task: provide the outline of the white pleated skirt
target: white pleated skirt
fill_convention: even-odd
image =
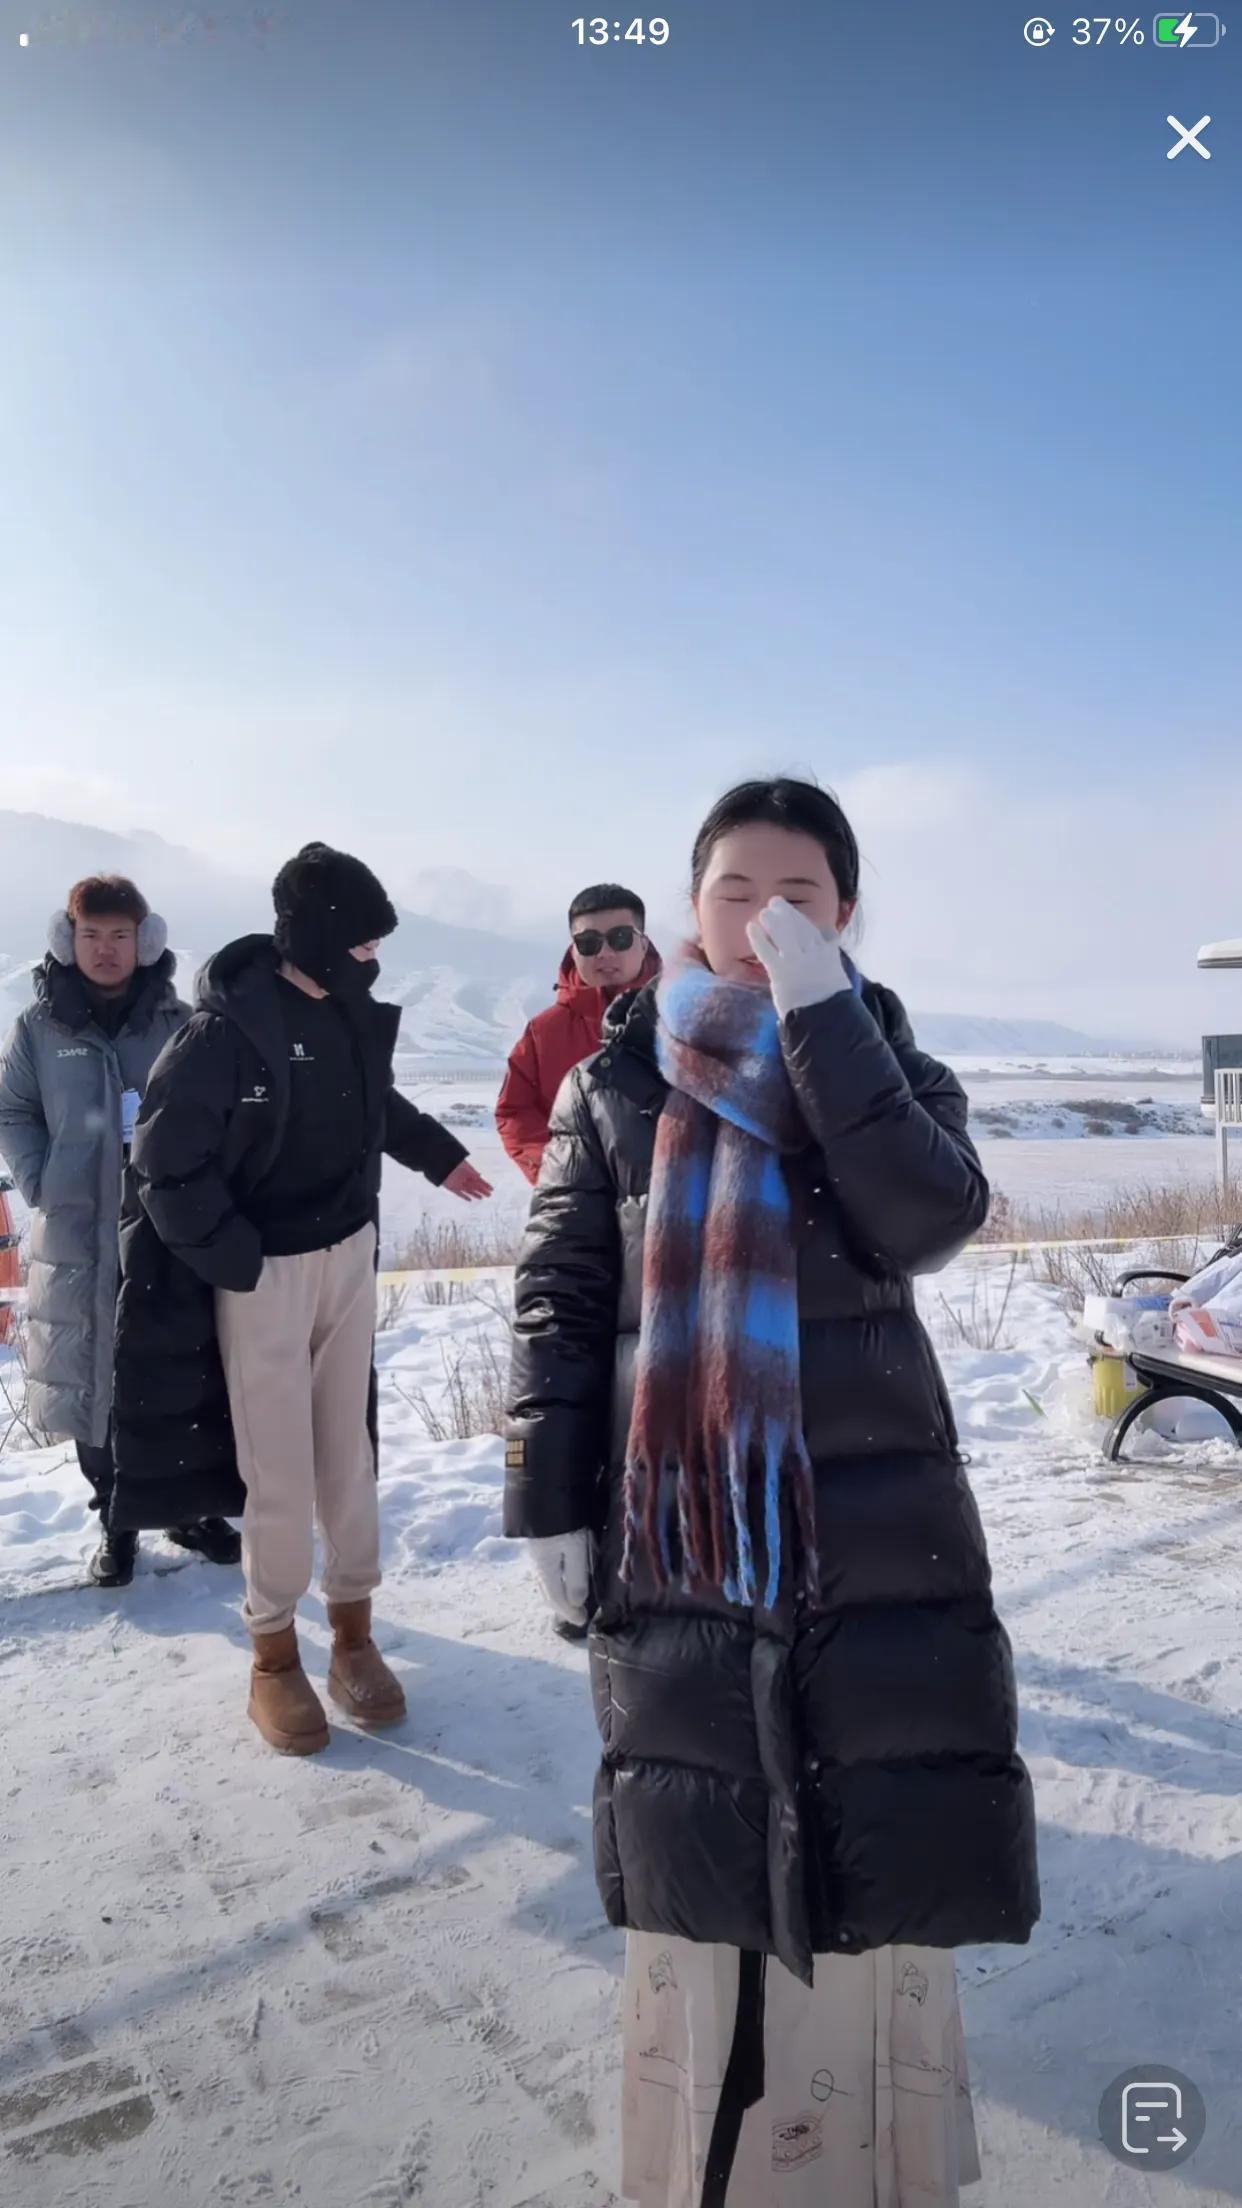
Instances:
[[[765,2096],[745,2117],[726,2201],[730,2208],[950,2208],[980,2172],[953,1953],[937,1949],[891,1947],[856,1956],[820,1957],[811,1990],[773,1960],[767,1966],[765,2023]],[[706,2164],[734,2032],[739,1978],[738,1951],[643,1934],[628,1935],[624,2017],[623,2197],[641,2208],[699,2208]]]

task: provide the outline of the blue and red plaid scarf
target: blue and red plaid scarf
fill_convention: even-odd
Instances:
[[[658,991],[657,1062],[671,1089],[657,1133],[646,1226],[642,1318],[626,1470],[626,1545],[623,1577],[632,1578],[640,1543],[659,1586],[719,1587],[731,1603],[754,1607],[757,1590],[756,1531],[751,1520],[761,1498],[766,1607],[775,1607],[781,1575],[783,1506],[788,1489],[809,1592],[817,1582],[813,1478],[802,1427],[796,1258],[789,1191],[780,1159],[808,1141],[782,1057],[778,1017],[768,992],[719,979],[692,952],[666,972]]]

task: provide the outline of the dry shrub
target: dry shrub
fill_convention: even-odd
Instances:
[[[398,1326],[405,1317],[409,1299],[408,1284],[397,1282],[382,1282],[378,1291],[376,1331],[381,1334]]]
[[[398,1391],[418,1417],[429,1440],[436,1443],[504,1432],[508,1360],[492,1329],[482,1327],[469,1342],[440,1345],[445,1382],[441,1399],[435,1402],[424,1388],[409,1393],[394,1380]]]
[[[1009,1243],[1023,1238],[1016,1229],[1014,1208],[1009,1198],[1003,1191],[993,1189],[987,1218],[976,1239],[981,1243]]]
[[[461,1289],[461,1301],[470,1300],[488,1314],[467,1340],[441,1343],[440,1354],[444,1377],[442,1395],[435,1401],[425,1388],[406,1390],[393,1372],[388,1373],[397,1391],[415,1413],[431,1442],[458,1440],[504,1432],[513,1324],[511,1301],[501,1284],[485,1282],[476,1284],[444,1283],[439,1285]]]
[[[422,1283],[421,1293],[426,1304],[431,1307],[440,1308],[463,1304],[471,1300],[474,1292],[474,1284],[468,1281],[428,1279]]]
[[[503,1214],[498,1217],[462,1221],[437,1219],[425,1215],[394,1249],[390,1269],[396,1271],[443,1271],[478,1267],[508,1267],[516,1264],[521,1238],[522,1226]]]
[[[1050,1249],[1034,1253],[1036,1276],[1058,1290],[1066,1307],[1078,1309],[1086,1293],[1109,1293],[1121,1273],[1145,1265],[1188,1274],[1203,1266],[1236,1229],[1223,1218],[1219,1192],[1211,1185],[1185,1182],[1143,1185],[1107,1192],[1096,1205],[1079,1210],[1045,1209],[1026,1214],[1020,1239],[1070,1242],[1091,1240],[1124,1244],[1128,1247]]]
[[[999,1190],[994,1192],[988,1221],[977,1237],[979,1244],[1062,1243],[1088,1246],[1035,1249],[1029,1254],[1034,1279],[1055,1289],[1066,1311],[1079,1312],[1086,1294],[1110,1294],[1121,1273],[1143,1266],[1191,1275],[1239,1230],[1223,1216],[1220,1196],[1214,1185],[1185,1181],[1141,1184],[1103,1192],[1097,1202],[1081,1206],[1019,1206]],[[956,1307],[940,1296],[933,1327],[943,1346],[989,1350],[1004,1347],[1003,1330],[1015,1279],[1012,1270],[1001,1290],[995,1274],[983,1271],[969,1307]]]
[[[1021,1258],[1015,1253],[1004,1270],[994,1271],[991,1266],[980,1265],[973,1270],[968,1305],[955,1305],[941,1291],[933,1317],[933,1330],[941,1347],[989,1352],[1009,1349],[1014,1345],[1005,1338],[1005,1325]]]

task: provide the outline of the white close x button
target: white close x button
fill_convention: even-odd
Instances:
[[[1177,143],[1168,150],[1167,158],[1172,161],[1189,146],[1205,161],[1211,160],[1211,152],[1199,142],[1200,133],[1211,123],[1211,115],[1205,115],[1192,127],[1187,127],[1175,115],[1169,115],[1165,118],[1170,128],[1179,134]]]

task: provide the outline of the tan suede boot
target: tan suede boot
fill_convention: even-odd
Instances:
[[[326,1714],[302,1667],[294,1626],[277,1633],[253,1635],[254,1658],[248,1714],[265,1741],[284,1754],[311,1755],[328,1747],[330,1736]]]
[[[406,1701],[402,1686],[382,1658],[371,1637],[372,1607],[369,1599],[328,1604],[328,1616],[335,1637],[328,1679],[328,1692],[335,1703],[361,1727],[376,1729],[401,1723],[406,1715]]]

